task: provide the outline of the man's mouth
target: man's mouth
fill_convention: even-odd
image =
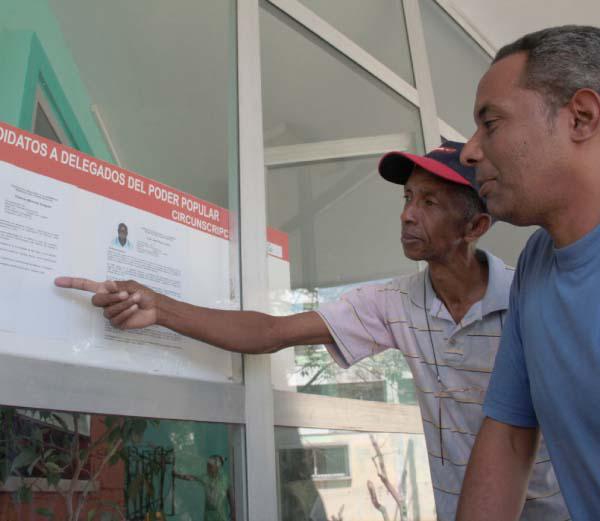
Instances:
[[[404,232],[402,232],[401,237],[402,244],[403,243],[409,243],[423,240],[419,237],[410,233]]]
[[[490,178],[480,183],[479,194],[482,198],[486,198],[492,190],[494,181],[496,180],[494,178]]]

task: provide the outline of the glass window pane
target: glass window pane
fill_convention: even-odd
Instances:
[[[41,105],[38,103],[35,110],[35,121],[33,131],[36,134],[47,138],[59,143],[63,142],[58,135],[57,129],[57,125],[52,123]]]
[[[15,521],[43,518],[70,521],[91,521],[144,520],[164,521],[168,519],[229,521],[242,511],[242,501],[236,502],[235,479],[240,470],[240,428],[224,424],[207,423],[21,409],[0,406],[0,519]]]
[[[92,103],[97,106],[123,163],[129,168],[147,177],[161,181],[224,207],[229,205],[228,174],[235,165],[231,149],[235,147],[236,129],[234,118],[236,113],[235,82],[235,33],[234,2],[214,0],[191,4],[136,0],[124,4],[114,0],[102,5],[84,4],[75,0],[49,0],[51,20],[56,20],[67,48],[74,56],[76,66]],[[110,39],[106,33],[106,27],[110,27]]]
[[[275,435],[278,465],[280,516],[281,521],[295,521],[301,519],[359,521],[380,521],[384,519],[405,519],[417,521],[431,521],[435,519],[435,507],[423,435],[372,433],[312,429],[276,428]]]
[[[325,478],[332,477],[343,477],[349,475],[348,460],[348,449],[345,445],[341,447],[321,447],[314,449],[315,461],[315,477]]]
[[[162,293],[195,304],[221,308],[239,308],[238,244],[230,239],[230,213],[238,215],[237,104],[235,0],[211,0],[190,3],[137,0],[94,3],[71,0],[0,0],[0,50],[0,198],[20,211],[0,211],[3,228],[3,253],[11,261],[0,265],[0,278],[7,281],[6,294],[11,295],[10,312],[0,315],[0,352],[72,363],[208,380],[241,381],[240,357],[209,347],[157,327],[139,332],[124,332],[114,329],[88,301],[52,287],[55,276],[68,274],[96,279],[134,279]],[[23,251],[21,242],[36,246],[33,256]],[[40,318],[34,325],[25,319],[33,315]],[[34,143],[25,151],[20,143]]]
[[[440,117],[466,137],[470,137],[475,129],[473,118],[473,108],[477,86],[480,79],[487,70],[491,62],[490,56],[470,38],[458,24],[440,8],[434,0],[420,0],[420,5],[427,49],[437,107]]]
[[[371,0],[367,2],[360,0],[299,0],[304,4],[404,79],[414,86],[414,80],[403,6],[400,0]]]
[[[261,14],[263,82],[263,102],[265,113],[265,145],[269,225],[285,232],[289,239],[289,263],[278,277],[271,276],[272,304],[274,313],[288,313],[315,309],[324,302],[337,299],[353,285],[380,280],[417,270],[417,264],[404,256],[400,241],[400,214],[403,202],[402,188],[381,179],[377,171],[378,158],[391,149],[404,149],[419,153],[423,151],[421,128],[418,110],[338,54],[293,24],[265,9]],[[322,346],[298,346],[273,356],[273,381],[277,388],[309,393],[391,402],[414,403],[411,374],[400,353],[390,351],[345,370],[339,368]],[[294,62],[302,62],[305,74],[299,78],[292,70]]]
[[[279,13],[268,6],[261,10],[260,24],[261,32],[261,54],[265,147],[269,147],[355,138],[363,140],[363,148],[372,143],[366,139],[399,134],[398,145],[407,142],[414,150],[422,146],[422,140],[418,110],[385,87],[341,55]],[[301,72],[297,64],[302,64]]]

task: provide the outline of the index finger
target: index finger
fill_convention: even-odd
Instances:
[[[106,293],[110,291],[110,288],[107,288],[105,284],[85,278],[67,277],[57,277],[54,282],[56,286],[63,288],[74,289],[96,293]]]

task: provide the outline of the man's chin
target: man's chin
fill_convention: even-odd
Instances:
[[[493,217],[495,221],[502,221],[517,226],[527,226],[532,224],[527,218],[519,213],[518,209],[511,205],[512,206],[490,203],[488,202],[487,208],[489,214]]]
[[[502,202],[495,198],[488,198],[486,202],[487,212],[496,220],[509,222],[510,217],[514,212],[514,208],[510,208],[507,204],[502,204]]]
[[[405,257],[406,257],[411,260],[415,261],[419,261],[424,260],[422,253],[410,248],[403,245],[403,250]]]

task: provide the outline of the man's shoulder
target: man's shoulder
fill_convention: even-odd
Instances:
[[[553,242],[551,237],[546,230],[540,228],[533,233],[529,238],[519,257],[517,268],[517,272],[521,280],[525,273],[532,273],[542,269],[542,267],[552,260],[553,254]]]
[[[414,273],[401,275],[395,277],[389,280],[381,289],[391,295],[394,295],[398,297],[409,297],[415,290],[415,288],[422,288],[423,280],[425,273],[424,271],[419,271]]]
[[[481,250],[486,254],[488,265],[490,272],[490,280],[492,280],[494,284],[501,286],[510,286],[514,277],[516,269],[507,263],[501,258],[494,255],[486,250]]]
[[[529,255],[536,254],[543,250],[547,249],[548,247],[552,247],[552,239],[548,232],[544,228],[539,228],[530,236],[523,250],[522,255]]]
[[[409,295],[411,280],[411,276],[398,276],[383,282],[375,282],[362,285],[349,290],[342,295],[342,299],[349,297],[356,299],[368,299],[383,302],[389,299],[402,298]]]

